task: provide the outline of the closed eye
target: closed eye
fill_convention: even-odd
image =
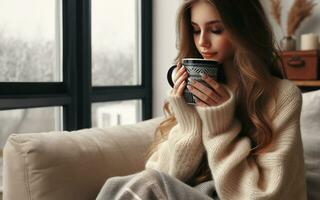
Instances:
[[[199,30],[193,30],[193,34],[197,35],[200,34],[201,31]]]
[[[216,30],[212,30],[211,32],[218,35],[223,33],[224,30],[222,29],[218,29]]]

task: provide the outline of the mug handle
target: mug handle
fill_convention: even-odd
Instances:
[[[172,78],[172,74],[173,70],[178,66],[176,65],[172,65],[174,66],[171,66],[167,73],[167,79],[169,83],[172,88],[174,87],[174,84]]]

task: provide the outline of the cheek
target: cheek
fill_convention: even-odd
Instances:
[[[231,42],[227,39],[221,39],[219,42],[219,51],[224,55],[222,56],[226,59],[227,58],[233,57],[234,53],[234,48]]]
[[[199,37],[195,36],[193,36],[194,42],[195,45],[199,52]]]

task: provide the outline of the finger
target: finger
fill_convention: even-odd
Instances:
[[[215,105],[218,103],[216,102],[211,98],[205,94],[204,94],[201,92],[196,88],[191,85],[188,85],[187,87],[189,91],[205,103],[209,105]]]
[[[179,69],[182,65],[180,61],[178,62],[177,63],[177,69]]]
[[[225,88],[224,88],[222,84],[220,84],[215,80],[209,76],[205,75],[203,77],[204,82],[205,81],[210,85],[221,98],[223,100],[229,98],[229,94]]]
[[[176,73],[180,68],[181,70],[182,65],[179,61],[176,66]]]
[[[176,82],[175,81],[174,88],[175,92],[176,92],[179,86],[187,77],[187,72],[186,72],[180,76]]]
[[[207,104],[200,100],[195,96],[193,96],[193,100],[194,99],[197,106],[204,107],[209,106]]]
[[[176,84],[177,86],[181,84],[187,77],[188,76],[187,72],[185,72],[177,79]]]
[[[186,85],[186,81],[183,81],[178,87],[176,93],[178,96],[182,96],[184,89]]]
[[[191,84],[193,85],[192,86],[196,88],[200,91],[208,96],[216,102],[220,102],[222,100],[220,96],[211,88],[208,88],[207,86],[200,82],[194,80],[194,82],[193,80]]]
[[[179,80],[175,83],[172,94],[175,95],[182,96],[182,94],[186,85],[186,80],[185,82],[186,77],[181,76]]]
[[[177,72],[174,79],[174,81],[175,83],[177,79],[186,71],[185,67],[182,66]]]

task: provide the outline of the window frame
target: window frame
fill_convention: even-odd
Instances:
[[[141,62],[141,77],[142,81],[141,85],[133,86],[92,86],[91,73],[92,69],[91,48],[91,1],[85,0],[70,0],[66,1],[62,1],[62,44],[63,58],[62,62],[63,74],[63,82],[0,82],[0,110],[61,106],[63,107],[63,129],[70,131],[91,127],[91,107],[93,103],[104,102],[127,100],[142,100],[142,120],[146,120],[152,118],[152,1],[145,0],[141,0],[141,23],[141,52],[140,56]]]

